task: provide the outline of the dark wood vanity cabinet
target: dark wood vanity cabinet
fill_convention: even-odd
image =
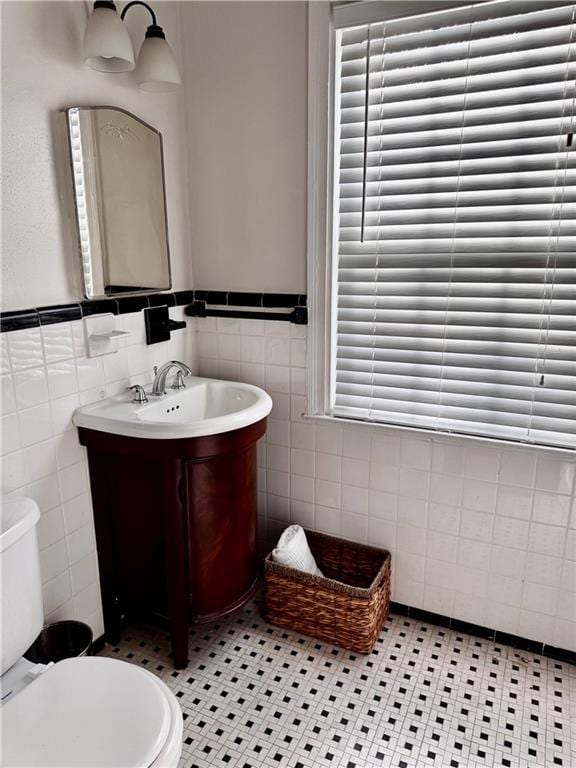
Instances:
[[[265,432],[266,424],[264,420],[234,431],[206,437],[160,440],[126,437],[79,427],[80,442],[87,447],[93,503],[106,637],[112,642],[118,641],[126,617],[167,623],[171,633],[174,662],[177,668],[186,667],[189,629],[192,624],[211,621],[239,607],[251,597],[256,587],[258,571],[256,544],[256,442]]]

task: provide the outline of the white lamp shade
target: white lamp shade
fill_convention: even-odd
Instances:
[[[146,37],[139,51],[136,73],[136,78],[139,88],[144,91],[153,92],[175,91],[181,84],[181,78],[179,68],[174,54],[170,46],[163,37]]]
[[[98,7],[93,10],[89,17],[85,31],[83,52],[84,63],[92,69],[104,72],[124,72],[133,70],[135,66],[134,52],[129,34],[124,24],[114,9],[103,7]]]

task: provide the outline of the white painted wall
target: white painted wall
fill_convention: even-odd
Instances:
[[[81,63],[81,47],[89,4],[81,0],[66,2],[2,2],[2,160],[3,182],[2,271],[2,308],[6,310],[77,301],[82,295],[72,202],[69,197],[69,173],[66,138],[62,130],[60,110],[69,106],[101,104],[124,107],[163,132],[165,154],[169,233],[174,287],[178,289],[192,287],[183,91],[173,94],[146,94],[137,90],[131,74],[111,75],[91,71]],[[158,17],[176,54],[180,55],[180,11],[178,2],[156,2]],[[143,38],[148,18],[143,10],[135,9],[128,15],[128,24],[137,48]]]
[[[187,2],[182,5],[182,31],[185,63],[192,250],[196,285],[201,288],[248,291],[302,292],[306,290],[305,248],[306,236],[307,3],[303,2]]]

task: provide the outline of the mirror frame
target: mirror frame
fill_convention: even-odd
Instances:
[[[110,299],[123,296],[140,296],[171,291],[173,284],[170,243],[169,239],[165,169],[163,137],[160,131],[146,122],[136,115],[121,107],[103,104],[67,107],[63,111],[66,121],[66,129],[73,198],[74,204],[77,243],[82,277],[84,299],[92,300]],[[154,288],[132,291],[119,291],[112,294],[98,294],[88,290],[91,280],[91,269],[92,259],[89,252],[84,254],[80,232],[80,215],[78,201],[78,193],[77,176],[74,167],[72,140],[70,125],[70,115],[80,110],[93,111],[99,109],[109,109],[125,114],[156,134],[160,143],[161,178],[166,239],[166,253],[168,264],[168,287]]]

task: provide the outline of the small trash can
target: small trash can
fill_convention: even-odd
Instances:
[[[38,637],[24,655],[26,659],[35,663],[46,664],[50,662],[56,662],[67,658],[84,656],[90,653],[93,636],[91,628],[82,622],[71,620],[54,622],[44,627]]]

